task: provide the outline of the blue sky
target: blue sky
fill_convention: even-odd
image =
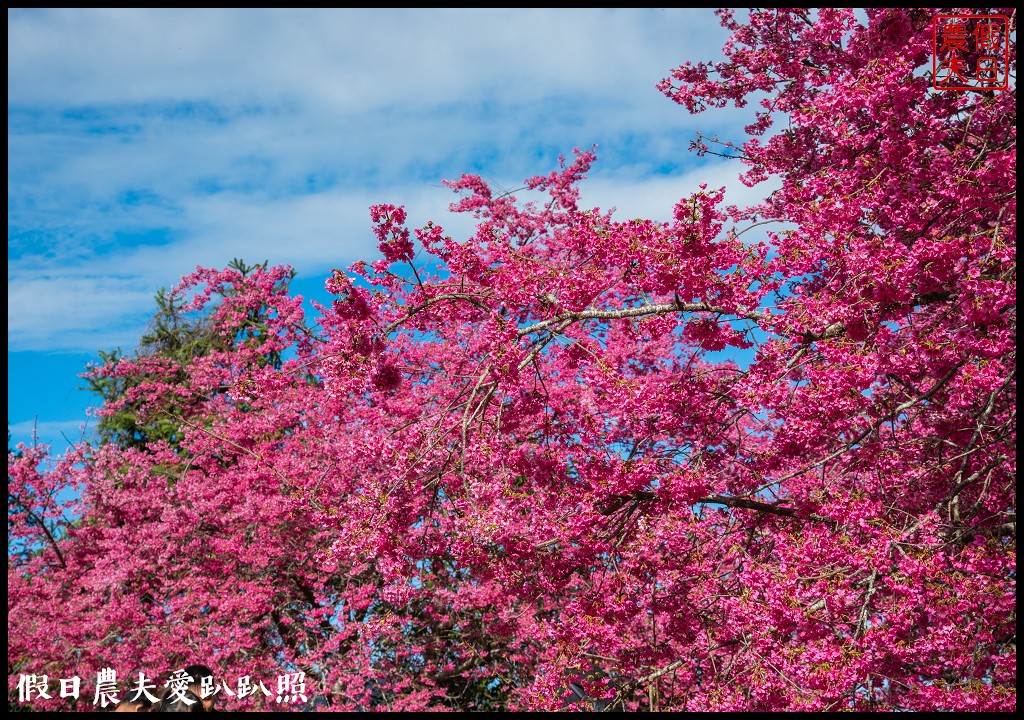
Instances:
[[[77,376],[100,349],[134,348],[154,307],[153,295],[199,265],[224,267],[233,257],[295,266],[297,293],[323,298],[322,285],[331,268],[377,258],[367,207],[384,201],[407,206],[412,226],[434,219],[455,235],[469,233],[469,221],[446,212],[454,197],[440,182],[470,171],[501,187],[515,188],[524,177],[553,170],[559,155],[598,144],[598,162],[583,188],[584,204],[617,208],[623,216],[668,219],[674,203],[704,183],[728,187],[727,202],[743,205],[763,197],[767,188],[746,189],[737,179],[742,167],[712,158],[698,159],[686,149],[698,130],[738,141],[751,112],[731,109],[691,116],[657,92],[653,85],[684,61],[717,59],[726,34],[710,10],[663,9],[505,10],[19,10],[8,10],[8,419],[14,442],[30,440],[33,430],[58,453],[82,436],[92,398]]]

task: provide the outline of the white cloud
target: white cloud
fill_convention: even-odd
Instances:
[[[152,314],[154,289],[147,278],[121,278],[109,276],[76,276],[74,268],[45,274],[17,274],[8,281],[8,350],[33,350],[45,352],[67,352],[88,351],[119,346],[132,347],[137,343],[146,318]]]
[[[630,181],[623,178],[613,180],[599,179],[586,182],[581,192],[582,204],[607,209],[615,206],[617,218],[638,217],[662,221],[671,221],[674,204],[700,190],[700,184],[706,184],[709,191],[725,187],[724,205],[749,206],[761,202],[780,185],[770,180],[750,188],[739,181],[739,175],[747,169],[737,161],[723,161],[701,166],[677,175],[648,177],[640,177]]]
[[[52,447],[65,446],[89,439],[95,424],[93,419],[86,420],[48,421],[43,422],[32,420],[10,424],[7,428],[15,442],[24,442],[31,445],[33,437],[37,438],[40,443],[51,445]]]
[[[701,183],[730,186],[729,203],[761,196],[734,182],[741,166],[709,163],[698,168],[686,149],[697,127],[737,139],[749,113],[731,110],[693,117],[655,91],[654,84],[682,61],[715,58],[726,35],[709,11],[679,9],[332,10],[11,9],[8,16],[9,178],[8,350],[69,351],[133,345],[152,309],[152,294],[200,264],[222,266],[233,257],[293,264],[304,278],[376,253],[367,210],[372,203],[406,204],[413,226],[434,218],[456,234],[470,232],[470,219],[445,212],[453,196],[439,181],[470,171],[506,187],[517,187],[524,177],[553,170],[556,156],[597,142],[599,161],[583,189],[585,203],[619,207],[621,214],[666,219],[674,203]]]
[[[600,92],[650,84],[688,56],[716,53],[725,35],[709,11],[680,9],[605,10],[601,9],[391,9],[50,9],[9,11],[9,101],[79,105],[100,103],[162,101],[172,97],[241,101],[313,97],[340,110],[360,112],[401,103],[436,105],[460,103],[486,89],[507,100],[533,98],[546,93]]]

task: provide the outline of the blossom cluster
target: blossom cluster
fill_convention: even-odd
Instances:
[[[267,677],[302,668],[311,680],[308,700],[338,710],[561,709],[576,702],[606,708],[739,711],[1015,710],[1016,303],[1015,94],[936,91],[929,77],[934,9],[786,9],[720,14],[731,35],[722,63],[681,65],[658,87],[688,110],[761,103],[745,142],[728,145],[751,185],[772,177],[779,188],[754,208],[729,208],[723,189],[705,187],[675,203],[670,222],[617,218],[609,209],[580,207],[578,188],[596,157],[586,149],[524,184],[547,201],[526,203],[472,175],[453,181],[454,210],[475,216],[476,232],[456,240],[434,222],[413,232],[401,206],[375,205],[370,216],[383,259],[335,270],[325,285],[336,297],[310,321],[286,284],[289,268],[197,269],[176,291],[207,311],[211,342],[187,361],[150,356],[121,359],[95,372],[135,383],[100,414],[132,409],[140,426],[162,431],[146,443],[81,445],[50,464],[39,447],[9,453],[9,661],[12,691],[31,666],[69,677],[75,667],[177,667],[184,656],[214,658],[220,676]]]

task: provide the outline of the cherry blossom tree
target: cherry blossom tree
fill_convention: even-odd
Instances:
[[[93,377],[132,379],[101,411],[173,423],[175,440],[82,445],[50,465],[39,447],[9,455],[9,673],[66,677],[107,667],[151,676],[201,660],[226,679],[305,672],[310,705],[344,709],[503,708],[558,709],[573,701],[590,707],[677,710],[1014,710],[1015,704],[1015,100],[1012,92],[953,92],[931,87],[932,10],[868,9],[864,25],[852,11],[789,9],[720,14],[732,34],[723,62],[675,68],[658,89],[692,112],[755,100],[761,107],[744,143],[698,137],[694,149],[737,157],[750,185],[774,177],[782,187],[755,208],[726,207],[723,190],[707,188],[677,202],[670,223],[618,219],[607,209],[580,207],[579,188],[596,155],[579,150],[550,174],[526,180],[523,202],[471,175],[451,182],[457,211],[474,214],[476,234],[456,241],[435,223],[409,230],[402,207],[381,204],[370,211],[382,258],[333,272],[326,285],[336,298],[311,325],[287,287],[287,267],[198,269],[173,292],[217,337],[202,356],[117,358]],[[272,689],[227,706],[277,706]]]

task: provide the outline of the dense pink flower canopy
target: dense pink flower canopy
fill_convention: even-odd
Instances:
[[[338,298],[309,324],[281,266],[254,271],[198,269],[175,291],[209,316],[219,348],[180,366],[154,356],[123,359],[95,372],[141,379],[129,400],[178,428],[177,440],[138,448],[85,444],[50,464],[41,448],[9,454],[9,688],[26,672],[66,678],[112,666],[121,676],[154,675],[202,661],[224,678],[305,672],[310,704],[334,709],[561,708],[571,701],[668,710],[1015,710],[1015,92],[946,92],[932,88],[933,10],[873,9],[863,25],[851,10],[721,12],[732,34],[723,63],[682,65],[658,89],[692,112],[755,100],[764,108],[745,142],[721,147],[744,163],[747,183],[777,177],[782,187],[759,207],[726,210],[722,191],[709,188],[678,201],[671,223],[619,219],[598,208],[580,208],[578,188],[596,156],[585,150],[525,186],[545,203],[523,203],[471,175],[449,183],[478,224],[474,236],[455,240],[436,224],[409,231],[402,207],[381,204],[370,211],[383,259],[333,272],[326,285]],[[240,331],[256,312],[264,321],[258,335]],[[258,696],[225,707],[260,708]]]

